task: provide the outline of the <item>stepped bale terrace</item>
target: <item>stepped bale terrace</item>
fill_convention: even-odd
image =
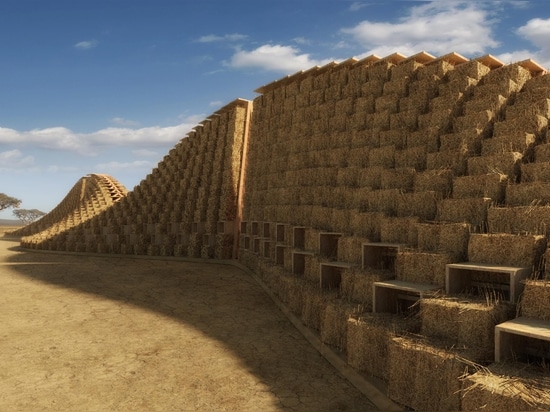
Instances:
[[[509,410],[550,409],[550,384],[547,363],[550,358],[550,276],[548,241],[550,233],[550,74],[532,59],[507,65],[489,55],[470,60],[454,52],[439,58],[423,52],[410,57],[396,54],[335,62],[294,74],[258,88],[254,101],[237,99],[209,116],[176,144],[152,172],[130,192],[112,177],[95,174],[82,178],[54,210],[40,220],[14,232],[25,249],[233,260],[256,274],[289,311],[358,372],[382,383],[393,402],[417,410]]]

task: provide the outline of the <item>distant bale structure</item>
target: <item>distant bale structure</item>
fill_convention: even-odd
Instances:
[[[17,230],[10,232],[10,236],[23,236],[22,245],[27,247],[36,248],[42,243],[48,243],[52,238],[88,221],[105,211],[125,197],[128,192],[126,188],[111,176],[103,174],[90,174],[80,179],[73,187],[62,201],[50,212],[38,220]],[[63,248],[60,244],[55,246]]]
[[[437,58],[424,52],[408,57],[396,53],[382,58],[375,56],[332,63],[288,76],[258,88],[254,102],[238,99],[208,117],[177,144],[139,185],[87,220],[63,226],[59,217],[46,216],[40,229],[25,233],[22,247],[71,251],[202,258],[235,259],[257,274],[279,300],[327,345],[344,353],[351,367],[380,379],[394,401],[406,407],[427,410],[512,410],[526,407],[549,408],[548,399],[535,397],[546,384],[539,379],[550,358],[550,315],[546,304],[550,280],[548,239],[550,219],[550,146],[548,127],[550,112],[550,75],[532,59],[507,65],[490,55],[470,60],[454,52]],[[534,371],[526,378],[520,373],[526,359]],[[510,390],[500,390],[497,385],[508,385]]]

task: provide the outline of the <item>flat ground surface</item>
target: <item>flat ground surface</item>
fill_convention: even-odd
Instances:
[[[53,410],[94,411],[221,411],[375,411],[375,406],[337,372],[299,333],[256,282],[246,273],[233,266],[175,261],[38,253],[18,249],[19,241],[3,238],[0,227],[0,410],[21,411]]]

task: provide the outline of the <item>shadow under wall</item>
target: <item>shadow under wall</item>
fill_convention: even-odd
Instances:
[[[327,406],[325,410],[364,410],[371,403],[333,369],[290,323],[261,288],[249,275],[237,268],[229,265],[119,257],[37,253],[12,246],[6,263],[20,275],[39,281],[121,302],[164,315],[191,326],[219,342],[239,359],[246,369],[271,388],[271,392],[280,398],[294,392],[301,397],[314,397]],[[344,392],[346,397],[336,396],[335,390]]]

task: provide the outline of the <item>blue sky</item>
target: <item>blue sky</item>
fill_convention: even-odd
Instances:
[[[21,208],[51,211],[79,179],[89,173],[108,173],[132,190],[191,128],[215,110],[237,98],[254,99],[254,89],[289,74],[333,61],[376,54],[382,57],[395,52],[411,55],[424,50],[438,56],[454,51],[471,58],[491,53],[507,63],[530,58],[550,68],[550,8],[547,1],[516,1],[260,0],[0,0],[0,191],[23,200]],[[0,213],[0,218],[14,218],[10,209]]]

